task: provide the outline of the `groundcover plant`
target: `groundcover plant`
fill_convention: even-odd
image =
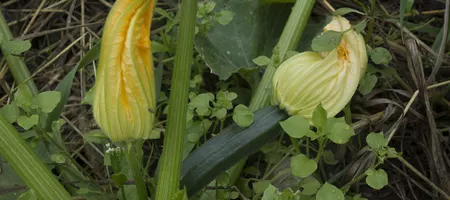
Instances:
[[[433,1],[405,0],[151,0],[42,0],[36,1],[10,0],[0,2],[0,80],[2,104],[0,110],[0,199],[43,200],[87,199],[154,200],[225,200],[238,199],[287,200],[450,199],[449,122],[449,84],[448,55],[450,0]]]

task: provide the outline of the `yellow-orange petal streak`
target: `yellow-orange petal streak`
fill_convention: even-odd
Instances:
[[[154,115],[151,111],[155,110],[155,95],[153,67],[153,63],[150,44],[150,32],[153,9],[155,4],[155,0],[117,0],[111,10],[106,21],[102,36],[100,56],[95,86],[93,107],[94,113],[94,117],[103,132],[109,136],[112,141],[122,141],[138,139],[147,139],[149,136],[153,127]]]

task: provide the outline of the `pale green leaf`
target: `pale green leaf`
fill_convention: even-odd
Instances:
[[[222,25],[226,25],[230,23],[232,21],[233,17],[233,12],[229,10],[222,10],[220,13],[216,14],[216,20]]]
[[[29,117],[27,116],[19,116],[17,120],[18,125],[25,129],[25,130],[29,130],[32,127],[38,124],[39,120],[39,116],[37,115],[33,115]]]
[[[271,61],[271,59],[266,56],[260,56],[256,58],[255,58],[252,60],[255,64],[259,66],[263,66],[268,65]]]
[[[3,41],[2,44],[2,49],[4,54],[8,54],[17,55],[21,54],[31,48],[31,44],[30,41],[26,40],[25,41],[19,40],[13,40],[9,41]]]
[[[369,52],[370,53],[370,57],[372,61],[376,64],[383,64],[387,65],[392,60],[392,56],[390,52],[386,49],[382,47],[378,47]]]
[[[320,129],[324,128],[327,122],[327,111],[323,108],[321,104],[319,104],[315,109],[313,113],[312,120],[312,121],[316,128]]]
[[[51,156],[51,160],[56,163],[61,164],[65,162],[65,156],[62,154],[58,153],[56,154],[52,154]]]
[[[313,39],[312,42],[311,48],[315,51],[320,52],[325,52],[330,51],[336,48],[341,42],[343,34],[342,32],[331,31],[327,31],[320,34]]]
[[[371,132],[366,138],[366,141],[369,146],[370,147],[376,151],[377,151],[387,146],[388,141],[385,137],[383,133],[375,133]]]
[[[18,107],[14,101],[9,104],[5,105],[1,108],[0,109],[0,114],[10,123],[12,123],[16,121],[20,114],[20,111]]]
[[[238,126],[242,127],[246,127],[250,126],[253,122],[254,115],[249,108],[244,105],[240,104],[236,106],[233,112],[233,120]]]
[[[316,171],[318,166],[315,160],[311,159],[309,159],[306,155],[302,154],[298,154],[298,155],[292,157],[291,160],[291,166],[292,174],[296,176],[301,178],[305,178],[309,176]]]
[[[340,8],[334,11],[333,14],[336,15],[344,15],[350,13],[355,13],[363,15],[367,15],[366,14],[357,10],[351,8],[343,7],[345,8]]]
[[[362,80],[361,80],[359,84],[360,84],[358,90],[362,95],[366,95],[370,93],[372,91],[376,84],[378,80],[378,79],[375,74],[366,73]]]
[[[326,182],[319,190],[316,195],[316,200],[344,200],[345,198],[343,193],[340,189],[333,185]]]
[[[295,138],[301,138],[305,136],[306,135],[311,134],[312,131],[314,135],[314,132],[310,129],[310,125],[308,120],[304,117],[299,115],[295,115],[291,117],[284,121],[280,122],[280,124],[283,129],[290,137]]]
[[[375,169],[370,169],[366,171],[367,176],[366,179],[366,183],[371,187],[374,189],[379,190],[383,188],[384,186],[388,185],[388,176],[386,172],[382,169],[374,170]]]
[[[48,113],[52,112],[59,102],[60,102],[61,96],[60,92],[56,91],[47,91],[38,94],[35,99],[39,107],[44,113]]]

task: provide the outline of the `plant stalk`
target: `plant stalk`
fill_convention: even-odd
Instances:
[[[284,59],[287,52],[295,50],[301,37],[308,20],[313,7],[316,1],[314,0],[297,0],[294,5],[291,13],[285,26],[278,43],[275,48],[275,52],[272,56],[271,61],[267,68],[255,93],[250,103],[249,108],[254,112],[262,108],[267,105],[271,92],[272,79],[278,66]],[[233,185],[239,177],[242,170],[245,165],[246,160],[242,160],[228,171],[230,175],[230,185]]]
[[[182,156],[182,150],[185,132],[189,85],[191,70],[191,66],[193,59],[193,48],[196,20],[197,4],[197,0],[183,0],[181,6],[181,14],[180,29],[178,33],[178,42],[174,65],[174,70],[172,80],[172,91],[170,95],[166,134],[165,135],[162,156],[159,164],[161,170],[158,176],[158,182],[156,194],[156,200],[171,199],[174,194],[178,191],[179,186]]]
[[[38,199],[59,200],[68,200],[72,199],[70,195],[34,152],[11,124],[8,123],[4,116],[0,114],[0,153],[13,168],[29,188],[33,190],[37,195]]]
[[[142,143],[136,142],[128,142],[126,145],[126,157],[131,169],[135,183],[137,192],[138,194],[138,199],[141,200],[147,200],[148,196],[146,186],[144,179],[144,176],[142,172],[142,156],[141,158],[142,153],[138,153],[137,151],[142,151]]]
[[[24,84],[29,88],[33,95],[34,96],[38,95],[38,90],[33,80],[32,79],[28,80],[30,76],[30,73],[27,67],[23,58],[18,56],[12,55],[8,55],[2,50],[3,54],[5,57],[9,69],[13,76],[13,77],[17,84]],[[0,11],[0,36],[4,37],[3,38],[3,41],[8,41],[13,39],[13,36],[5,19],[1,10]]]

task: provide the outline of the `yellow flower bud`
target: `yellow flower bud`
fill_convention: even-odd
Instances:
[[[103,132],[114,142],[148,138],[153,127],[155,104],[155,93],[153,63],[150,44],[150,30],[155,0],[117,0],[108,15],[104,28],[101,43],[101,48],[93,100],[93,109],[94,117]]]
[[[331,30],[341,32],[346,31],[342,38],[341,42],[336,48],[329,52],[315,52],[311,51],[298,54],[284,61],[278,68],[273,77],[273,101],[279,104],[281,109],[285,109],[291,115],[301,115],[311,120],[314,109],[321,103],[323,107],[327,110],[328,117],[333,117],[344,108],[346,104],[350,101],[356,90],[360,80],[364,75],[367,64],[367,57],[364,39],[361,35],[352,30],[349,21],[342,17],[334,17],[332,21],[324,28],[325,32]]]

